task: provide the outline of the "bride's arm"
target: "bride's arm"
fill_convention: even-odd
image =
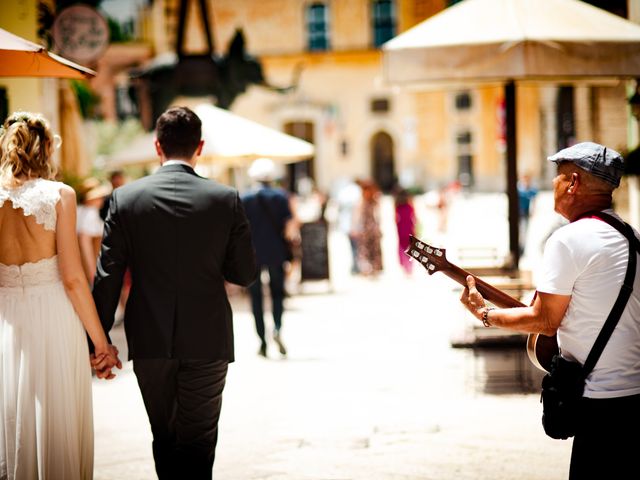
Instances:
[[[68,296],[95,348],[96,358],[106,354],[114,356],[115,365],[121,368],[120,360],[114,354],[99,320],[97,312],[82,265],[76,232],[76,198],[74,190],[65,185],[60,189],[61,198],[57,205],[57,221],[56,236],[58,260],[62,280]]]

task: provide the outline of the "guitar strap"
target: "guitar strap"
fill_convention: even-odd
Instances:
[[[586,378],[595,366],[617,324],[632,293],[636,273],[637,259],[636,252],[640,254],[640,243],[629,225],[604,212],[595,211],[586,213],[578,219],[590,217],[600,219],[617,230],[627,238],[629,247],[629,258],[627,268],[622,287],[611,311],[592,347],[582,368],[584,378]]]

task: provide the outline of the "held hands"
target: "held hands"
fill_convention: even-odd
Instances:
[[[478,320],[483,321],[483,314],[488,310],[484,299],[477,289],[475,278],[470,275],[466,277],[467,285],[461,294],[460,301]]]
[[[92,368],[96,371],[96,377],[108,380],[115,378],[115,373],[111,372],[114,367],[122,370],[122,364],[118,356],[118,349],[113,345],[109,344],[105,347],[100,349],[96,347],[95,351],[96,352],[90,355],[90,360]]]

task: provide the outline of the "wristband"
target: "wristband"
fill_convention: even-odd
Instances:
[[[495,310],[495,308],[493,307],[486,307],[482,315],[482,316],[481,320],[485,328],[486,327],[490,327],[491,325],[488,320],[488,315],[490,311]]]

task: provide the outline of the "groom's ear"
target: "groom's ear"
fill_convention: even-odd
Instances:
[[[204,145],[204,141],[202,138],[199,142],[198,146],[195,152],[195,156],[197,156],[201,155],[202,150]]]
[[[164,157],[164,153],[161,146],[159,141],[156,138],[154,142],[154,143],[157,155],[160,157]]]

